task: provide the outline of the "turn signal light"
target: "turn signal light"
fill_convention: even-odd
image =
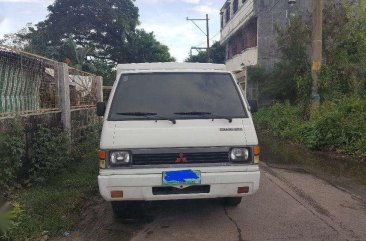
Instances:
[[[249,187],[247,186],[243,187],[238,187],[237,193],[239,194],[248,193],[249,191]]]
[[[111,191],[111,198],[123,198],[123,191]]]
[[[98,158],[101,160],[105,160],[106,158],[106,151],[100,150],[98,152]]]
[[[256,145],[258,146],[254,146],[253,149],[253,154],[256,156],[260,155],[261,150],[260,146]]]

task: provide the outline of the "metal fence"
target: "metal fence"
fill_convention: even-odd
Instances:
[[[43,110],[48,110],[57,108],[57,83],[54,75],[56,62],[51,60],[27,53],[18,51],[4,46],[0,46],[0,115],[5,115],[17,112],[31,112]]]
[[[39,56],[0,45],[0,117],[12,115],[16,113],[20,114],[60,110],[62,107],[60,104],[60,76],[68,76],[69,92],[69,96],[64,97],[70,99],[70,106],[72,109],[77,108],[84,108],[94,106],[100,96],[98,92],[98,84],[102,80],[93,74],[81,71],[70,67],[66,67],[66,72],[60,73],[59,62]]]

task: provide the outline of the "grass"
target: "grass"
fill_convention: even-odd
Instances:
[[[80,214],[84,203],[88,196],[96,192],[97,188],[98,163],[96,157],[95,150],[89,150],[84,156],[81,161],[72,165],[61,173],[56,176],[51,178],[45,183],[36,185],[26,189],[22,189],[13,194],[12,200],[20,203],[23,210],[23,212],[18,221],[18,225],[11,229],[9,233],[9,240],[23,240],[28,239],[33,240],[39,238],[41,234],[46,232],[51,236],[58,235],[70,230],[78,223]]]

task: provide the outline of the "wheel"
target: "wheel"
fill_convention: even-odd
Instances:
[[[117,217],[122,217],[126,209],[127,210],[128,210],[127,207],[128,206],[127,203],[123,202],[113,201],[115,202],[111,202],[111,204],[114,216]]]
[[[226,197],[228,198],[224,198],[224,205],[226,206],[233,207],[237,206],[241,203],[242,199],[242,197]]]
[[[114,215],[116,218],[133,219],[139,218],[142,214],[142,209],[140,203],[136,202],[118,201],[112,201],[111,204]]]

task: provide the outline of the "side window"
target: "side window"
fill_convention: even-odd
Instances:
[[[238,0],[234,0],[233,3],[233,13],[235,14],[238,10]]]
[[[226,16],[226,20],[225,18],[226,22],[227,23],[228,23],[230,19],[230,6],[226,9],[226,15],[225,13]]]
[[[224,26],[224,17],[222,12],[220,18],[220,22],[221,30]]]

